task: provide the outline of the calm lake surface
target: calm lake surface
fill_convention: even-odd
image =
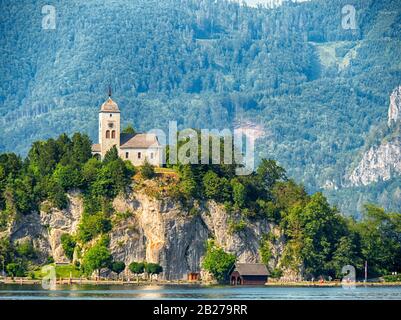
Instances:
[[[251,299],[298,300],[362,300],[401,300],[401,287],[358,287],[354,289],[344,289],[341,287],[332,288],[319,287],[303,288],[299,287],[295,288],[283,287],[259,287],[197,286],[168,285],[162,286],[110,285],[58,285],[56,290],[45,290],[39,285],[22,285],[14,284],[8,285],[0,284],[0,300],[82,300],[103,299],[107,300],[144,299],[214,299],[218,300],[241,299]]]

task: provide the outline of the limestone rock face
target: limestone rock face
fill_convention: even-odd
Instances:
[[[388,111],[388,125],[390,126],[394,123],[400,122],[401,118],[401,86],[397,87],[392,93],[390,97],[390,103]]]
[[[83,206],[82,199],[77,191],[68,195],[69,200],[69,204],[67,208],[63,210],[52,208],[46,203],[41,207],[48,207],[47,211],[42,209],[41,214],[34,213],[23,217],[13,225],[10,231],[10,240],[19,242],[23,241],[30,240],[39,253],[38,261],[45,262],[48,256],[52,256],[55,261],[60,263],[65,262],[69,262],[68,258],[66,257],[62,248],[60,239],[62,235],[66,233],[73,234],[77,229],[83,210]]]
[[[349,179],[350,179],[352,185],[365,185],[382,180],[384,181],[388,180],[397,174],[401,174],[401,138],[398,137],[388,142],[383,143],[379,146],[370,148],[368,152],[364,154],[362,159],[356,168],[352,172]]]
[[[83,202],[79,193],[75,192],[68,195],[69,204],[66,210],[59,210],[52,208],[50,211],[46,212],[41,211],[40,216],[42,225],[48,226],[49,240],[51,251],[50,255],[51,255],[56,263],[65,263],[69,262],[68,258],[65,255],[61,245],[61,236],[66,233],[72,234],[76,231],[83,212]]]
[[[394,90],[390,97],[390,103],[388,111],[388,124],[391,128],[391,134],[380,144],[376,146],[372,146],[368,151],[364,153],[361,160],[358,165],[354,168],[349,176],[350,185],[353,186],[368,185],[375,182],[388,180],[401,173],[401,140],[399,124],[401,121],[401,86],[400,86]]]
[[[36,211],[28,215],[23,216],[13,223],[9,230],[11,242],[20,243],[27,241],[31,241],[34,247],[39,253],[38,259],[37,259],[39,263],[46,261],[46,259],[51,251],[51,247],[49,241],[49,237],[48,232],[46,226],[41,224],[40,216]]]
[[[262,239],[263,234],[267,234],[271,230],[271,226],[266,221],[262,222],[248,222],[246,228],[239,232],[229,232],[229,217],[225,210],[220,206],[213,202],[209,203],[209,213],[203,213],[202,218],[208,229],[215,239],[217,243],[227,251],[236,254],[240,263],[250,263],[259,262],[259,254],[258,252],[260,240]]]
[[[259,247],[262,236],[271,231],[276,232],[273,225],[264,220],[248,221],[246,227],[236,232],[230,231],[230,224],[233,220],[238,219],[233,213],[229,214],[224,207],[213,202],[207,202],[198,207],[196,214],[192,214],[171,199],[157,200],[137,191],[128,196],[119,196],[114,200],[113,205],[117,213],[113,218],[113,228],[110,234],[110,243],[109,248],[115,261],[124,261],[127,267],[132,261],[143,261],[159,263],[163,268],[163,272],[159,277],[170,280],[186,279],[189,272],[199,272],[204,276],[201,266],[203,257],[205,253],[205,244],[208,239],[214,238],[217,244],[223,247],[225,251],[236,254],[238,262],[260,262]],[[73,235],[77,230],[83,211],[82,198],[79,193],[68,194],[70,204],[65,210],[59,210],[52,208],[43,209],[40,213],[31,213],[14,225],[10,233],[12,241],[32,240],[35,247],[41,252],[39,260],[45,263],[47,256],[52,256],[56,262],[69,262],[63,251],[60,239],[63,234],[68,233]],[[282,239],[273,245],[272,249],[275,259],[270,267],[276,267],[284,246],[284,240]]]
[[[210,238],[214,238],[218,245],[222,246],[225,250],[236,254],[239,262],[260,262],[258,249],[262,235],[268,233],[272,226],[265,222],[249,223],[245,229],[239,232],[229,233],[229,216],[223,207],[213,202],[207,203],[205,208],[200,208],[198,215],[191,215],[170,200],[153,200],[142,194],[135,194],[132,199],[117,197],[113,203],[116,210],[122,212],[132,212],[132,216],[115,226],[111,234],[110,248],[114,258],[125,262],[126,266],[133,261],[139,261],[144,260],[161,264],[164,270],[163,277],[170,280],[185,279],[189,272],[201,272],[201,264],[205,251],[205,243]]]

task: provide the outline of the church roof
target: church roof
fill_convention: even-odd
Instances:
[[[149,134],[143,133],[133,134],[121,133],[120,138],[120,148],[122,149],[137,148],[141,148],[156,147],[161,146],[155,134]]]
[[[100,112],[116,112],[120,113],[120,111],[118,107],[117,103],[116,103],[109,97],[101,106]]]

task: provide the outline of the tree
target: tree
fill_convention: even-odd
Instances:
[[[33,187],[34,181],[31,177],[27,176],[22,176],[24,177],[14,179],[16,180],[9,179],[5,187],[4,195],[6,207],[12,210],[22,214],[28,214],[36,209],[37,209],[38,205],[33,191]]]
[[[146,263],[145,266],[145,271],[149,274],[151,279],[152,279],[152,275],[156,274],[157,275],[162,272],[163,272],[163,270],[162,266],[156,263]]]
[[[267,266],[268,266],[271,258],[272,258],[272,254],[271,245],[269,239],[265,236],[264,236],[260,244],[259,251],[261,258],[262,262]]]
[[[296,184],[291,178],[287,181],[280,181],[276,182],[272,190],[272,195],[277,208],[281,211],[283,215],[294,205],[298,203],[304,205],[309,201],[309,197],[303,186]]]
[[[4,180],[7,177],[14,179],[19,175],[21,170],[23,166],[22,158],[13,153],[2,153],[4,154],[0,154],[0,168],[2,168],[3,176]]]
[[[356,227],[361,239],[361,248],[363,258],[369,262],[369,275],[376,276],[383,275],[395,271],[401,272],[401,214],[397,213],[388,213],[382,208],[372,205],[365,205],[363,219]]]
[[[89,137],[85,134],[75,133],[72,138],[72,163],[80,164],[84,164],[87,161],[92,157],[91,146],[92,148],[92,143]]]
[[[206,198],[215,200],[219,202],[223,202],[230,199],[231,189],[230,183],[228,181],[225,177],[221,178],[213,171],[209,170],[203,177],[203,187]]]
[[[102,245],[97,244],[89,249],[85,255],[83,259],[83,263],[84,269],[87,274],[92,274],[93,271],[98,271],[98,276],[100,276],[100,269],[110,267],[112,261],[112,257],[110,251],[106,247]]]
[[[285,233],[288,238],[288,249],[291,249],[290,257],[295,267],[302,261],[307,275],[316,276],[333,273],[329,263],[340,238],[346,234],[346,226],[345,222],[339,215],[335,208],[330,207],[325,197],[320,193],[313,194],[308,202],[304,207],[300,202],[293,206],[285,217],[283,223]]]
[[[35,250],[31,241],[30,240],[26,240],[16,245],[16,252],[19,257],[26,259],[35,259],[37,256],[36,250]]]
[[[192,170],[191,165],[187,164],[183,165],[180,171],[180,193],[188,200],[193,197],[194,197],[198,194],[198,190],[197,185],[194,174]]]
[[[137,276],[137,282],[138,280],[138,275],[144,273],[145,269],[145,263],[143,262],[132,262],[131,264],[130,262],[129,269],[130,271]]]
[[[52,179],[48,179],[47,182],[46,186],[47,192],[47,196],[49,200],[55,207],[59,209],[63,209],[67,207],[68,203],[68,199],[62,186],[58,183]]]
[[[84,213],[83,217],[78,227],[78,239],[84,242],[87,242],[91,240],[96,236],[100,234],[104,234],[110,231],[112,227],[110,219],[106,217],[106,216],[103,212],[99,212],[95,214]]]
[[[26,274],[26,268],[22,262],[23,261],[19,261],[17,262],[13,262],[6,265],[6,270],[7,274],[13,277],[24,277]]]
[[[107,151],[103,160],[103,163],[107,164],[108,163],[115,160],[120,159],[118,153],[117,147],[115,145]]]
[[[123,270],[124,272],[125,267],[125,263],[121,261],[114,261],[111,266],[111,270],[119,275]]]
[[[156,174],[155,173],[154,166],[150,164],[146,158],[143,165],[142,166],[140,170],[142,177],[146,179],[150,179],[154,178]]]
[[[66,191],[76,188],[80,187],[82,183],[82,174],[75,168],[71,165],[65,165],[58,164],[54,172],[53,173],[53,177],[54,181],[58,184]]]
[[[203,268],[212,274],[215,279],[219,282],[223,282],[227,277],[230,270],[234,264],[236,259],[235,255],[225,252],[222,248],[217,246],[213,240],[209,240],[206,245],[206,253],[202,265]]]
[[[276,182],[277,181],[286,179],[286,170],[281,167],[277,165],[276,161],[263,159],[262,160],[257,169],[257,178],[265,191],[270,192],[271,189]]]
[[[103,162],[103,165],[98,174],[95,181],[92,183],[91,188],[92,194],[96,196],[103,196],[112,199],[116,196],[121,192],[125,192],[127,188],[131,185],[131,179],[134,172],[132,165],[124,162],[120,157],[115,160],[110,160],[107,162]]]
[[[33,144],[28,154],[29,167],[33,174],[39,179],[43,177],[51,174],[56,166],[60,158],[60,153],[59,146],[54,139],[50,139],[46,141],[40,141],[33,143]]]
[[[136,132],[132,125],[130,123],[129,125],[125,127],[122,131],[122,133],[129,134],[135,134]]]
[[[101,168],[102,164],[100,161],[95,158],[90,158],[84,165],[82,169],[82,179],[85,186],[87,188],[96,180],[97,176],[98,175]]]
[[[330,266],[333,270],[334,273],[337,278],[341,278],[343,276],[342,272],[342,268],[347,265],[353,265],[357,270],[361,270],[363,266],[363,262],[360,255],[360,249],[358,246],[357,240],[355,235],[349,235],[347,236],[341,237],[337,245],[331,261],[330,262]]]
[[[242,208],[245,206],[246,200],[246,190],[243,184],[241,183],[236,179],[232,179],[231,181],[231,185],[233,192],[233,197],[234,205],[238,207],[238,208]]]
[[[60,239],[61,241],[62,247],[66,256],[67,256],[69,260],[72,260],[76,244],[76,242],[73,237],[69,234],[63,234]]]
[[[214,199],[218,198],[221,191],[221,187],[220,180],[219,176],[214,172],[210,170],[204,175],[203,179],[203,183],[204,193],[206,197],[210,199]]]
[[[0,266],[1,268],[11,262],[14,261],[15,255],[14,249],[13,245],[8,237],[0,237],[0,254],[1,264]]]

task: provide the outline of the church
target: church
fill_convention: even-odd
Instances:
[[[110,150],[115,145],[122,160],[129,160],[135,166],[139,166],[143,165],[146,159],[151,164],[155,166],[161,166],[163,163],[163,147],[159,142],[157,136],[154,134],[138,133],[121,133],[120,112],[118,105],[111,98],[111,94],[109,94],[109,98],[101,105],[99,112],[99,144],[92,144],[92,154],[99,156],[102,160],[109,149]]]

